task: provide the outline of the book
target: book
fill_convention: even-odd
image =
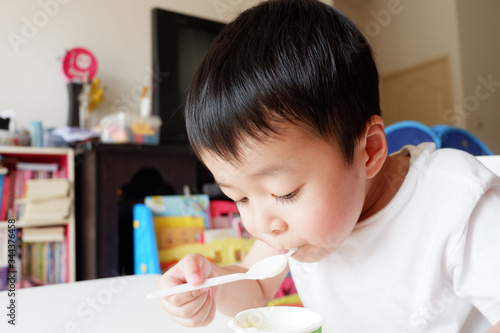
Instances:
[[[22,211],[21,220],[34,222],[51,220],[56,221],[63,220],[69,217],[72,205],[72,200],[68,196],[63,198],[54,198],[33,200],[31,199],[23,199],[18,201],[19,206],[25,206]]]
[[[26,188],[25,197],[33,199],[41,199],[61,197],[65,197],[69,195],[70,183],[68,179],[60,178],[52,178],[50,179],[31,179],[26,181]]]
[[[23,170],[23,171],[27,170],[32,171],[40,171],[53,172],[57,172],[59,167],[58,168],[58,164],[54,163],[34,163],[22,162],[18,162],[15,167],[19,170]]]
[[[8,216],[9,203],[10,197],[10,176],[11,175],[7,174],[4,177],[4,182],[2,190],[2,200],[0,210],[0,220],[4,221],[7,220]]]
[[[65,269],[64,258],[63,243],[59,242],[58,241],[55,245],[55,282],[58,283],[62,283],[67,282],[65,278],[65,275],[66,274]],[[68,278],[69,276],[70,275],[66,275]]]
[[[13,202],[18,198],[22,197],[25,191],[25,173],[16,169],[17,170],[11,170],[11,180],[14,180],[12,198]],[[11,204],[12,210],[12,218],[17,219],[19,218],[19,208],[16,204]]]
[[[62,226],[57,226],[53,227],[35,227],[23,228],[23,242],[27,243],[42,242],[63,242],[65,237],[65,228]]]
[[[23,270],[22,267],[22,260],[23,256],[22,249],[22,229],[15,229],[15,245],[16,243],[14,258],[15,258],[14,263],[14,268],[12,268],[9,264],[9,271],[17,272],[15,273],[17,277],[16,281],[21,281],[18,283],[20,287],[22,285],[22,281],[21,279]]]
[[[3,190],[6,176],[8,172],[8,169],[1,165],[0,166],[0,207],[1,207],[3,196]]]
[[[6,228],[0,228],[0,267],[6,267],[8,263],[8,229]]]

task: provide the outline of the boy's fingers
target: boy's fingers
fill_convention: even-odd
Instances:
[[[193,290],[195,291],[186,292],[174,295],[172,295],[161,299],[166,299],[167,301],[173,305],[178,307],[182,306],[203,295],[207,291],[203,290]]]
[[[169,270],[166,274],[162,275],[156,289],[162,289],[186,283],[186,282],[197,286],[203,282],[210,272],[210,266],[203,263],[206,259],[200,255],[194,254],[190,254],[182,259],[178,264],[171,268]]]
[[[213,319],[212,312],[215,312],[214,302],[208,293],[206,292],[182,306],[178,307],[162,299],[161,305],[171,316],[171,318],[185,326],[195,327],[200,326],[204,326],[210,323]]]
[[[209,296],[209,293],[196,291],[197,295],[193,295],[194,291],[193,292],[189,292],[171,296],[161,299],[161,303],[163,308],[172,315],[180,317],[184,317],[188,318],[194,315],[203,305],[206,301]]]
[[[161,306],[171,315],[174,320],[184,325],[193,327],[204,326],[212,321],[215,313],[215,302],[213,298],[219,288],[205,288],[161,298],[160,301]],[[184,257],[180,262],[165,273],[159,281],[158,288],[162,289],[185,283],[189,283],[193,285],[199,285],[213,275],[211,263],[204,257],[198,254],[191,254]]]
[[[198,285],[204,282],[205,279],[209,276],[210,272],[210,268],[207,264],[207,259],[200,255],[195,254],[191,254],[182,259],[182,271],[184,272],[185,278],[187,282],[193,285]]]

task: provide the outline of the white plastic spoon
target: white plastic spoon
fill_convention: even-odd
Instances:
[[[245,273],[236,273],[207,279],[204,283],[194,286],[188,283],[148,293],[147,295],[147,299],[151,299],[169,296],[180,293],[187,292],[237,281],[246,279],[259,280],[265,279],[276,276],[286,268],[288,262],[288,258],[298,249],[294,248],[289,250],[285,255],[277,255],[265,258],[257,262]]]

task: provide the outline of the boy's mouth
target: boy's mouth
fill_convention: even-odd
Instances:
[[[294,254],[297,250],[299,248],[284,248],[286,249],[282,249],[278,252],[281,254],[289,254],[290,256]]]

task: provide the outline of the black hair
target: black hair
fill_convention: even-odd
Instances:
[[[288,121],[310,128],[322,138],[333,140],[338,146],[348,164],[352,163],[355,146],[366,128],[367,122],[371,116],[380,114],[378,83],[378,72],[368,43],[354,24],[339,11],[317,0],[269,0],[245,11],[225,27],[215,40],[194,77],[189,91],[186,109],[186,126],[191,145],[197,156],[206,151],[228,160],[239,161],[239,150],[242,143],[249,139],[261,140],[275,131],[277,122]]]

